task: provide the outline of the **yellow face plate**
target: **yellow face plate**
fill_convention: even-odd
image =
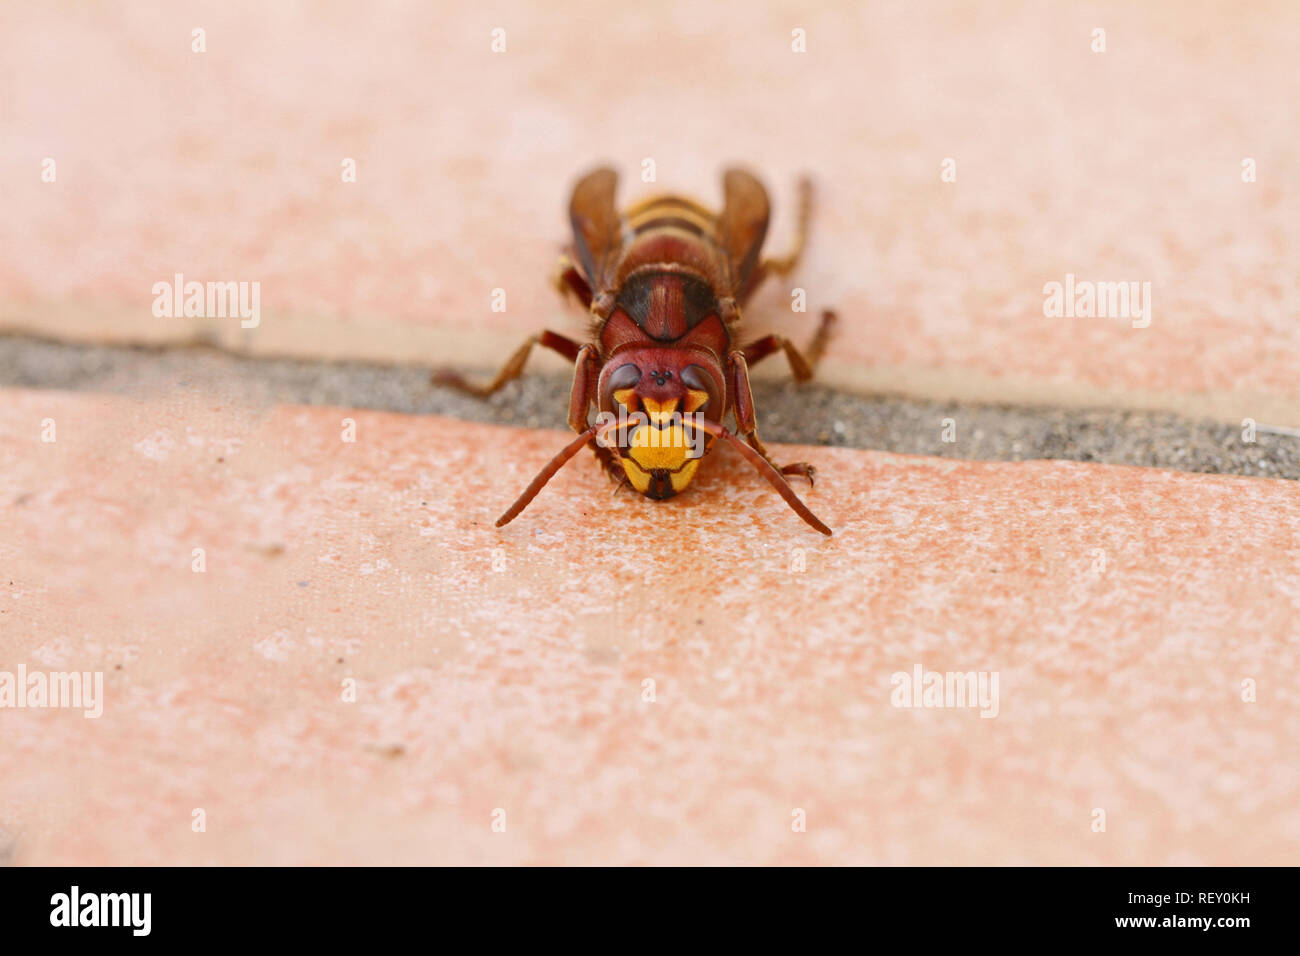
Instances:
[[[680,424],[662,428],[646,425],[638,427],[629,437],[629,445],[622,455],[623,468],[630,482],[637,491],[644,493],[650,484],[652,470],[667,469],[673,490],[679,492],[691,482],[702,457],[691,457],[692,444],[686,429]],[[653,417],[656,413],[668,415],[657,408],[652,412],[648,407],[645,412]]]

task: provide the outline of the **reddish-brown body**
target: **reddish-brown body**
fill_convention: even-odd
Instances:
[[[644,201],[620,215],[614,207],[615,173],[601,168],[579,180],[569,206],[574,235],[571,257],[563,261],[557,284],[577,297],[591,312],[593,341],[584,345],[549,331],[530,339],[489,386],[475,388],[455,373],[441,373],[436,380],[480,394],[489,393],[520,373],[532,344],[543,344],[576,363],[568,423],[580,435],[549,464],[497,523],[511,521],[574,453],[590,443],[609,475],[654,499],[671,497],[688,485],[711,442],[723,439],[748,459],[806,522],[827,535],[831,531],[810,512],[782,476],[799,473],[811,481],[815,470],[805,463],[774,467],[759,439],[748,375],[749,364],[784,349],[798,380],[807,380],[823,347],[834,315],[826,313],[806,357],[781,336],[766,336],[738,350],[734,340],[742,305],[766,275],[787,273],[797,261],[806,224],[809,188],[805,182],[796,249],[783,260],[758,260],[771,212],[765,190],[748,172],[732,169],[724,175],[725,204],[717,216],[689,200],[671,196]],[[726,415],[735,417],[735,434],[722,426]],[[589,419],[593,408],[599,413],[595,425]]]

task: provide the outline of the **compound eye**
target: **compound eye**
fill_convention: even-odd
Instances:
[[[712,404],[717,397],[717,389],[712,377],[700,365],[691,365],[682,370],[681,381],[687,388],[683,409],[683,413],[701,412]]]
[[[610,376],[606,386],[616,403],[623,406],[630,412],[637,410],[637,402],[635,394],[635,387],[643,375],[640,368],[630,363],[617,368]]]

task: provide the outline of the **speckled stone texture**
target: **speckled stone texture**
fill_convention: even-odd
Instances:
[[[170,401],[9,390],[0,394],[0,669],[103,670],[105,712],[97,721],[66,710],[0,710],[0,826],[15,864],[260,863],[950,863],[1284,864],[1300,853],[1298,660],[1300,505],[1294,483],[1063,463],[968,463],[837,449],[780,447],[780,459],[807,458],[822,470],[807,502],[837,531],[829,540],[805,528],[736,456],[709,458],[689,493],[666,503],[616,495],[585,454],[504,531],[491,523],[566,436],[421,417],[320,408],[231,406],[182,390]],[[893,674],[926,671],[989,671],[999,679],[998,714],[892,706]],[[192,832],[193,810],[206,811],[206,832]],[[193,571],[193,548],[204,548],[205,572]]]
[[[1300,235],[1297,37],[1297,3],[963,3],[655,3],[345,4],[182,3],[111,5],[9,2],[0,6],[0,249],[0,325],[92,339],[172,341],[201,335],[250,351],[489,365],[544,323],[577,331],[546,282],[566,229],[563,212],[573,177],[600,159],[620,165],[630,195],[649,189],[678,189],[715,202],[722,164],[741,160],[765,176],[775,200],[774,249],[788,241],[794,178],[809,170],[821,184],[810,250],[792,282],[768,287],[749,311],[755,325],[809,334],[809,316],[790,314],[791,283],[806,289],[810,311],[835,305],[846,319],[823,376],[843,386],[947,398],[1148,407],[1300,427]],[[227,319],[154,319],[151,286],[179,272],[192,279],[261,282],[263,325],[247,332]],[[1082,280],[1151,282],[1153,313],[1149,329],[1115,318],[1045,318],[1043,286],[1070,273]],[[57,182],[41,182],[41,161],[57,160]],[[341,162],[357,160],[357,183],[342,183]],[[654,159],[656,184],[638,182],[644,159]],[[206,53],[191,52],[193,28],[206,29]],[[489,310],[495,288],[507,290],[507,312]],[[792,31],[806,30],[806,53],[792,53]],[[492,53],[492,29],[504,29],[506,52]],[[1255,160],[1256,182],[1242,182],[1244,159]],[[946,158],[955,160],[956,182],[940,180]],[[1106,52],[1092,52],[1096,28],[1105,29]]]

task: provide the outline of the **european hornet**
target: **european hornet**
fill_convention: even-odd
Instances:
[[[776,466],[759,438],[748,367],[782,350],[798,382],[811,379],[836,317],[826,310],[809,346],[802,352],[783,335],[767,335],[735,348],[742,307],[767,276],[788,274],[796,265],[803,249],[811,201],[811,182],[802,180],[794,246],[784,258],[759,259],[771,215],[765,187],[752,175],[735,167],[723,173],[724,205],[719,215],[686,198],[671,195],[644,200],[620,214],[615,210],[616,171],[601,167],[585,175],[575,186],[569,207],[574,242],[557,269],[555,284],[563,296],[572,295],[590,311],[587,345],[548,330],[527,339],[488,385],[474,385],[450,369],[435,373],[434,381],[483,397],[519,376],[535,344],[551,349],[575,364],[567,423],[578,435],[542,469],[496,524],[499,528],[514,519],[570,459],[592,442],[598,460],[612,478],[655,500],[672,497],[687,487],[713,440],[721,440],[741,454],[805,522],[826,536],[833,533],[799,498],[783,476],[800,474],[812,484],[816,469],[806,462]],[[721,424],[729,412],[736,423],[734,434]],[[593,405],[599,414],[595,425],[588,420]]]

